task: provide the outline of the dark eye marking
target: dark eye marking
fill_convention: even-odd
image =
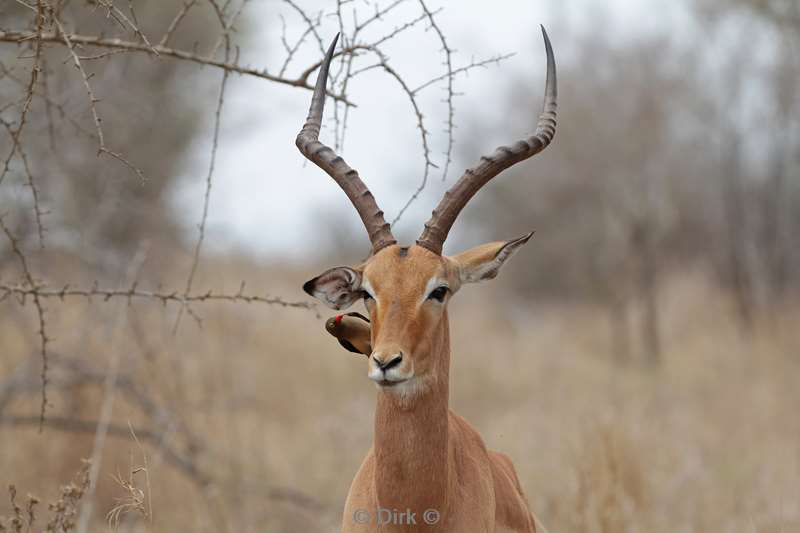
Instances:
[[[440,286],[435,289],[429,294],[427,298],[430,299],[435,300],[439,302],[443,302],[449,290],[449,288],[445,286]]]
[[[374,300],[374,298],[366,291],[362,291],[362,296],[365,302],[369,300]]]

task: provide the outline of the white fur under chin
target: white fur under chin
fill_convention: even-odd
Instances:
[[[382,386],[376,383],[376,387],[383,393],[393,395],[399,402],[404,407],[409,405],[427,389],[427,378],[412,377],[405,381],[393,386]]]

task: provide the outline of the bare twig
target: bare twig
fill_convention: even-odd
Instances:
[[[40,194],[33,175],[26,152],[20,143],[12,128],[12,125],[4,120],[0,116],[0,123],[9,133],[16,149],[16,153],[20,156],[27,182],[32,194],[34,214],[36,222],[40,248],[44,248],[44,226],[42,220],[44,214],[41,209],[40,198]]]
[[[37,11],[36,10],[35,6],[32,5],[23,0],[15,0],[15,2],[22,6],[27,8],[33,11]]]
[[[103,400],[101,405],[100,416],[94,437],[89,476],[90,482],[88,489],[89,493],[86,504],[81,511],[78,530],[79,533],[85,533],[88,529],[93,511],[93,499],[102,462],[108,428],[111,423],[117,392],[117,383],[123,351],[115,348],[120,327],[127,312],[117,312],[109,329],[107,342],[110,354],[108,366],[103,385]],[[130,262],[125,274],[125,281],[135,280],[147,254],[145,247],[140,247]]]
[[[35,91],[34,95],[42,99],[46,104],[48,110],[48,115],[51,113],[53,108],[58,111],[60,117],[70,123],[76,131],[93,140],[97,139],[95,133],[87,129],[68,113],[65,105],[51,98],[46,89],[42,91]],[[25,82],[16,76],[0,62],[0,74],[21,86],[25,86]],[[42,79],[46,82],[47,78],[46,69],[42,69]],[[52,131],[52,118],[49,127],[51,138],[54,134]],[[10,106],[16,105],[11,102]]]
[[[10,168],[10,163],[16,152],[20,154],[28,181],[32,193],[40,247],[44,248],[44,231],[42,223],[42,214],[39,202],[39,194],[27,158],[21,146],[20,139],[29,114],[38,78],[41,70],[42,52],[42,35],[45,22],[45,6],[43,0],[37,0],[35,21],[36,29],[34,40],[35,44],[34,61],[26,91],[25,98],[16,130],[11,129],[10,125],[3,121],[12,139],[12,145],[8,155],[5,159],[3,167],[0,171],[0,185]]]
[[[195,275],[199,264],[200,255],[205,237],[206,225],[207,221],[217,153],[222,110],[224,103],[224,99],[229,73],[227,70],[223,72],[215,115],[214,127],[211,152],[206,180],[201,220],[198,229],[198,238],[194,249],[193,258],[186,284],[184,292],[185,297],[189,295],[191,291]],[[182,306],[177,316],[173,331],[177,331],[185,307]],[[226,55],[230,52],[227,48]]]
[[[82,289],[65,286],[59,289],[51,289],[42,284],[32,287],[26,285],[17,285],[0,283],[0,301],[12,295],[22,298],[57,299],[61,300],[78,297],[90,300],[97,298],[103,301],[108,301],[115,298],[126,299],[130,302],[134,299],[155,300],[162,304],[174,303],[183,306],[196,303],[226,302],[231,303],[255,303],[275,305],[282,307],[316,310],[315,304],[307,302],[289,301],[276,297],[247,294],[243,293],[244,283],[237,293],[225,293],[209,291],[204,293],[185,295],[177,291],[168,292],[139,290],[135,282],[129,289],[105,289],[95,286],[88,289]]]
[[[40,71],[40,67],[42,44],[42,38],[44,23],[44,6],[41,0],[37,0],[36,15],[36,32],[29,36],[35,43],[35,48],[34,63],[31,69],[31,73],[26,90],[26,94],[20,115],[19,123],[17,129],[11,133],[13,143],[10,151],[8,155],[5,159],[3,168],[0,174],[0,184],[2,181],[9,169],[9,164],[19,146],[19,140],[22,132],[27,120],[28,113],[30,109],[36,84]]]
[[[235,12],[226,20],[224,14],[224,8],[219,8],[215,0],[209,0],[217,15],[221,28],[221,32],[208,55],[209,59],[215,57],[219,49],[224,44],[226,48],[225,57],[225,61],[228,62],[230,53],[231,45],[230,36],[235,24],[249,0],[243,0]]]
[[[378,52],[381,67],[394,78],[408,97],[417,120],[417,125],[420,131],[423,153],[424,162],[423,175],[421,182],[392,221],[390,225],[394,226],[400,219],[413,202],[417,199],[426,186],[429,174],[431,168],[438,168],[431,159],[431,151],[429,145],[428,137],[429,133],[426,128],[424,122],[424,118],[416,99],[416,95],[412,92],[403,78],[387,63],[386,58],[382,53]]]
[[[211,483],[211,476],[203,470],[190,459],[168,446],[164,445],[162,437],[160,433],[140,428],[137,432],[138,438],[159,448],[163,454],[166,462],[184,474],[200,486],[205,487]],[[56,416],[49,416],[44,424],[47,428],[66,432],[95,434],[99,422],[94,420],[85,420]],[[29,416],[5,415],[0,419],[0,423],[12,426],[27,426],[38,424],[37,417]],[[109,422],[106,428],[108,436],[118,438],[128,438],[130,433],[127,427]]]
[[[136,21],[136,17],[132,2],[129,2],[129,8],[131,12],[131,17],[133,20],[129,19],[121,10],[114,5],[112,0],[96,0],[99,5],[106,8],[108,14],[120,22],[123,27],[126,25],[135,33],[154,55],[159,56],[158,52],[152,45],[144,33],[140,30]]]
[[[117,376],[116,387],[129,403],[138,408],[147,419],[164,434],[168,432],[177,431],[186,443],[187,454],[191,455],[203,449],[204,445],[199,437],[193,433],[181,419],[160,405],[129,375],[122,373]],[[67,390],[87,386],[103,386],[106,381],[106,373],[97,369],[95,365],[76,357],[69,357],[51,353],[50,366],[52,370],[48,383],[49,388]],[[40,386],[35,370],[29,363],[33,358],[29,358],[16,369],[9,378],[0,383],[0,421],[6,406],[19,394],[37,392]]]
[[[119,373],[116,379],[116,388],[128,402],[137,407],[153,426],[146,432],[152,443],[170,464],[192,477],[198,469],[192,466],[195,455],[207,447],[175,414],[158,405],[129,375]],[[49,386],[57,389],[72,390],[76,387],[93,386],[104,387],[108,379],[107,373],[96,369],[94,365],[80,359],[61,356],[55,356],[52,361],[55,372]],[[3,415],[4,407],[16,396],[37,390],[38,386],[29,365],[23,364],[4,382],[0,382],[0,424],[15,419]],[[174,432],[181,436],[184,443],[183,451],[168,446],[168,436]],[[114,437],[114,426],[110,423],[108,433]],[[52,421],[49,416],[45,423],[47,425]],[[57,421],[54,423],[57,429],[61,429]],[[199,481],[206,483],[205,475]]]
[[[53,20],[59,31],[59,36],[68,49],[75,66],[81,74],[86,92],[89,100],[90,109],[92,114],[99,145],[98,150],[98,155],[106,154],[111,157],[121,162],[130,169],[143,181],[145,180],[144,173],[121,154],[108,149],[105,142],[104,133],[101,125],[101,121],[96,108],[96,103],[100,101],[96,97],[89,81],[90,78],[84,68],[81,60],[75,51],[73,43],[70,37],[65,31],[59,18],[54,14]],[[40,41],[45,37],[39,36]]]
[[[473,59],[470,63],[452,70],[452,76],[456,76],[460,74],[465,74],[477,68],[484,68],[493,64],[497,65],[502,61],[510,58],[517,54],[514,53],[508,53],[504,54],[501,54],[480,60]],[[412,93],[417,94],[428,87],[447,79],[449,75],[448,74],[444,74],[430,79],[413,89]]]
[[[363,21],[359,23],[357,19],[357,14],[354,9],[353,15],[354,19],[354,35],[359,33],[372,23],[383,19],[383,17],[400,5],[406,2],[406,0],[395,0],[380,8],[376,3],[374,13]],[[341,13],[341,6],[347,2],[339,0],[337,8],[338,12]]]
[[[445,76],[447,81],[446,98],[448,114],[446,122],[447,126],[446,131],[448,139],[447,149],[445,153],[446,159],[442,173],[442,182],[446,179],[447,174],[452,158],[452,151],[454,143],[454,97],[454,78],[452,62],[452,50],[448,45],[444,33],[438,25],[433,14],[426,5],[424,0],[418,0],[421,7],[426,17],[428,18],[430,26],[436,33],[442,45],[442,50],[445,55],[445,61],[446,71]]]
[[[163,440],[160,434],[147,429],[140,428],[136,432],[137,438],[159,448],[168,464],[186,476],[200,488],[205,489],[212,485],[214,481],[214,477],[197,464],[190,458],[163,444]],[[325,507],[316,499],[294,488],[282,487],[269,487],[265,495],[268,499],[278,502],[283,502],[307,509],[320,510]],[[51,429],[72,433],[95,433],[98,421],[76,419],[65,417],[54,416],[47,419],[46,426]],[[38,424],[37,418],[32,416],[6,416],[0,419],[0,423],[12,426],[28,426]],[[130,429],[126,426],[110,423],[107,427],[108,436],[118,438],[130,438]],[[252,487],[256,490],[261,487]]]
[[[103,400],[101,405],[100,418],[96,425],[91,459],[92,463],[89,474],[90,483],[88,488],[89,492],[87,503],[81,511],[78,532],[85,533],[88,529],[88,525],[91,518],[93,506],[93,499],[102,462],[102,457],[105,447],[105,443],[113,411],[116,395],[116,383],[121,355],[121,350],[110,349],[111,355],[104,385]],[[111,345],[113,349],[115,332],[112,332]]]
[[[294,45],[289,45],[289,44],[286,38],[285,18],[281,17],[282,23],[282,38],[281,36],[282,43],[286,52],[286,56],[277,76],[283,77],[297,51],[304,42],[306,38],[313,30],[313,26],[309,26],[301,35],[297,40]]]
[[[320,54],[324,56],[326,51],[324,43],[316,28],[319,24],[320,14],[316,23],[311,19],[309,15],[292,0],[282,0],[289,5],[302,17],[306,24],[308,29],[314,36],[319,49]]]
[[[39,430],[42,431],[48,401],[47,397],[48,345],[49,339],[47,333],[45,315],[46,310],[43,305],[40,297],[36,292],[39,288],[31,272],[26,258],[21,249],[18,241],[6,225],[3,220],[2,216],[0,216],[0,229],[2,229],[10,243],[14,254],[17,258],[23,273],[26,283],[23,287],[29,290],[34,291],[31,295],[37,314],[39,329],[41,364],[41,398],[39,422]]]
[[[22,47],[34,64],[30,77],[22,76],[0,64],[0,77],[10,77],[19,87],[20,98],[11,98],[0,110],[19,108],[19,120],[0,120],[14,142],[0,177],[0,183],[12,160],[19,161],[33,195],[40,245],[43,241],[42,211],[39,206],[40,190],[29,163],[36,161],[36,154],[22,144],[20,133],[28,122],[34,123],[34,98],[41,98],[45,103],[51,143],[55,147],[53,118],[64,120],[96,142],[98,156],[104,155],[118,160],[144,180],[144,173],[122,154],[111,150],[104,130],[96,84],[87,62],[130,53],[185,61],[222,70],[222,78],[214,116],[214,127],[203,198],[203,207],[191,264],[183,290],[141,290],[135,281],[127,287],[112,289],[100,288],[97,283],[90,287],[53,287],[33,277],[18,239],[3,225],[23,271],[23,280],[16,283],[0,283],[0,301],[11,297],[24,306],[30,298],[39,318],[42,394],[41,425],[45,419],[49,339],[46,332],[44,301],[78,297],[105,302],[113,299],[151,301],[178,306],[176,329],[184,310],[199,321],[192,306],[204,302],[255,303],[315,310],[315,306],[305,302],[294,302],[264,295],[244,294],[244,283],[237,293],[212,292],[194,293],[194,283],[205,241],[219,145],[226,87],[232,73],[251,76],[271,82],[311,90],[310,77],[319,67],[319,61],[302,69],[297,77],[285,75],[304,43],[322,54],[325,48],[319,29],[325,17],[335,17],[342,35],[341,61],[333,79],[339,93],[329,95],[335,99],[336,143],[343,144],[351,105],[346,97],[351,81],[361,74],[377,68],[386,73],[408,98],[419,131],[424,165],[421,182],[392,222],[396,223],[425,188],[432,168],[437,168],[431,149],[431,136],[418,96],[421,91],[441,83],[445,91],[447,148],[445,152],[444,177],[451,162],[454,127],[454,76],[505,57],[476,61],[457,69],[453,65],[453,51],[436,19],[438,11],[429,9],[424,0],[417,0],[419,8],[404,20],[398,20],[374,37],[365,38],[367,28],[373,31],[379,22],[395,19],[401,5],[415,6],[415,0],[387,0],[383,2],[365,2],[373,12],[359,18],[354,2],[337,0],[335,12],[305,10],[294,0],[283,0],[291,14],[302,19],[294,41],[287,38],[286,24],[280,37],[286,54],[277,75],[241,64],[233,38],[236,22],[249,0],[206,0],[219,25],[206,53],[169,47],[192,9],[199,9],[197,0],[181,0],[163,35],[151,42],[142,30],[130,0],[127,10],[118,8],[113,0],[94,0],[88,4],[102,10],[118,35],[70,33],[74,26],[66,14],[79,7],[42,0],[16,0],[30,7],[34,15],[25,29],[0,29],[0,42]],[[412,81],[396,69],[382,49],[384,44],[412,28],[426,22],[441,44],[445,72],[421,83]],[[66,61],[77,69],[89,107],[93,128],[69,116],[65,105],[50,97],[46,83],[45,46],[67,51]],[[219,52],[224,45],[224,58]]]
[[[184,18],[192,7],[196,4],[197,0],[185,0],[181,8],[171,22],[167,30],[158,44],[157,47],[165,47],[172,36]]]
[[[295,78],[285,78],[270,74],[267,70],[253,68],[214,59],[191,52],[156,45],[151,48],[161,56],[170,57],[222,69],[239,74],[253,76],[273,82],[313,91],[313,86],[308,83],[307,76]],[[151,53],[150,47],[139,43],[113,38],[75,34],[74,33],[62,35],[62,29],[57,33],[44,33],[40,41],[65,45],[67,40],[73,45],[94,46],[108,48],[123,49],[133,52]],[[34,37],[36,33],[13,31],[6,31],[0,30],[0,42],[21,43]],[[355,105],[342,95],[329,93],[329,96],[347,105]],[[317,70],[318,63],[311,71]]]

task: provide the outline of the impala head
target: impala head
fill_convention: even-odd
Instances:
[[[446,377],[446,361],[436,358],[447,339],[447,306],[451,297],[465,284],[493,278],[507,259],[530,238],[530,234],[511,241],[486,244],[454,257],[438,255],[421,246],[401,247],[395,244],[385,247],[358,266],[333,268],[306,283],[304,290],[334,309],[343,309],[362,299],[370,317],[372,351],[369,355],[369,377],[382,387],[393,387],[403,384],[416,387]]]
[[[324,103],[327,75],[338,37],[333,41],[320,68],[308,118],[295,142],[302,153],[331,176],[345,192],[360,216],[372,244],[372,255],[357,266],[332,268],[306,283],[303,290],[334,309],[344,309],[362,299],[370,315],[372,352],[368,358],[368,376],[386,391],[407,394],[424,390],[428,385],[447,379],[448,362],[448,335],[447,306],[451,297],[465,284],[494,278],[503,264],[531,237],[530,233],[516,239],[485,244],[451,257],[442,255],[443,244],[459,213],[479,189],[503,170],[540,152],[549,145],[555,133],[556,103],[556,79],[554,58],[547,34],[542,27],[547,56],[547,77],[543,109],[534,134],[508,147],[499,147],[492,155],[482,157],[480,163],[466,172],[445,195],[434,211],[415,245],[406,248],[398,245],[375,200],[355,170],[350,167],[331,149],[318,141]]]

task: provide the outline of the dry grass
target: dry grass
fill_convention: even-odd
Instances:
[[[119,471],[113,478],[123,490],[123,496],[117,498],[117,503],[106,515],[106,520],[111,529],[115,531],[119,529],[121,519],[129,513],[137,514],[147,521],[152,523],[152,493],[150,482],[147,455],[133,428],[129,425],[131,436],[141,454],[142,460],[141,466],[134,465],[134,453],[130,453],[130,462],[127,479]],[[138,477],[143,477],[144,483],[137,482]]]
[[[475,425],[490,446],[511,455],[537,515],[550,532],[800,532],[800,389],[798,383],[800,308],[788,308],[762,318],[752,338],[741,336],[726,298],[696,273],[674,278],[664,288],[665,363],[657,372],[634,363],[621,367],[611,348],[607,320],[602,310],[584,306],[554,306],[499,298],[502,282],[466,289],[452,302],[452,407]],[[308,311],[249,306],[207,306],[197,309],[203,318],[202,330],[187,320],[173,337],[174,308],[133,303],[115,345],[125,349],[120,368],[203,440],[191,457],[212,483],[199,484],[171,466],[158,445],[141,439],[148,422],[135,407],[119,399],[112,420],[121,426],[133,425],[143,448],[128,434],[108,439],[95,498],[94,530],[106,531],[103,516],[110,511],[119,531],[222,531],[261,532],[336,531],[348,485],[371,441],[374,390],[366,378],[363,359],[341,349],[323,330],[323,320]],[[93,434],[64,433],[48,428],[0,426],[0,481],[45,496],[91,454]],[[108,365],[107,336],[97,334],[111,323],[104,306],[74,301],[50,309],[55,357],[70,354],[88,358],[100,371]],[[265,288],[290,297],[315,268],[267,272],[240,265],[216,265],[197,279],[198,286],[224,287],[230,280],[249,279],[252,291]],[[0,374],[6,375],[36,349],[32,313],[6,301],[0,305]],[[103,387],[75,387],[51,391],[51,415],[97,419]],[[37,413],[36,393],[15,400],[6,413]],[[183,447],[183,436],[176,426],[162,444]],[[147,469],[122,478],[122,488],[112,478],[113,472],[132,472],[141,465]],[[131,453],[148,459],[131,463]]]
[[[77,520],[82,500],[89,487],[89,461],[84,461],[71,482],[60,487],[56,498],[48,506],[50,519],[38,530],[36,507],[41,501],[35,496],[28,493],[24,511],[17,502],[17,491],[16,486],[12,484],[8,486],[11,511],[9,519],[0,515],[0,532],[29,533],[39,530],[48,533],[66,533],[76,530]]]

